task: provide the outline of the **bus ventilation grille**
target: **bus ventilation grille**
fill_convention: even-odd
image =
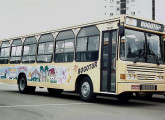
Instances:
[[[127,69],[128,73],[135,73],[137,76],[138,80],[149,80],[153,81],[156,80],[156,75],[159,74],[164,74],[164,68],[150,67],[143,66],[139,66],[127,65]]]

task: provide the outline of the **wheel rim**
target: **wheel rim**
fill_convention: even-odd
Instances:
[[[25,86],[26,86],[26,82],[24,78],[23,77],[20,81],[20,89],[23,90],[24,90]]]
[[[81,87],[81,92],[84,97],[88,97],[88,96],[90,93],[90,86],[88,82],[84,82]]]

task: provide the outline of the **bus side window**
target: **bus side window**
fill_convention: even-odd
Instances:
[[[18,40],[13,40],[12,44],[11,53],[10,63],[17,63],[17,64],[21,62],[22,46],[22,42],[21,39],[16,39]]]
[[[94,61],[98,60],[99,52],[99,44],[100,40],[99,39],[100,33],[96,26],[92,26],[88,27],[82,28],[78,34],[77,38],[76,53],[76,61],[79,62]]]
[[[1,46],[0,57],[0,64],[8,64],[9,60],[10,52],[10,45],[9,41],[4,41],[6,42],[2,42]]]
[[[54,38],[52,34],[44,34],[43,36],[42,34],[39,40],[38,49],[37,62],[40,63],[51,63],[52,62],[53,52],[53,48]]]
[[[56,43],[55,58],[55,62],[72,62],[74,58],[74,42],[75,36],[72,30],[67,30],[69,31],[63,31],[59,33],[56,39]]]
[[[23,53],[22,63],[35,63],[36,50],[36,46],[37,42],[35,38],[36,37],[29,37],[25,39]]]

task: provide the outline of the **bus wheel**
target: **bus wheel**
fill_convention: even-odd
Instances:
[[[48,91],[50,95],[54,96],[58,96],[64,91],[61,89],[57,89],[51,88],[47,88]]]
[[[153,94],[154,93],[141,92],[137,92],[136,95],[137,98],[144,99],[151,99]]]
[[[19,92],[23,94],[30,93],[34,93],[36,88],[37,87],[27,86],[27,81],[25,75],[21,75],[18,80],[20,80],[18,82],[18,86]]]
[[[133,94],[134,93],[121,93],[121,94],[117,96],[117,100],[118,99],[120,103],[127,103],[131,98]]]
[[[93,101],[96,96],[95,95],[93,92],[93,85],[90,79],[91,78],[85,77],[81,80],[80,84],[79,88],[80,86],[79,90],[80,98],[82,101],[89,102]]]

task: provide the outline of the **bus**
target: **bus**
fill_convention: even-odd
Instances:
[[[143,92],[152,93],[160,93],[165,92],[165,67],[164,63],[165,59],[164,54],[164,47],[163,42],[164,28],[163,24],[158,23],[154,21],[125,15],[121,15],[107,19],[89,23],[43,32],[27,35],[6,39],[0,41],[0,82],[11,84],[18,84],[19,93],[34,93],[37,86],[38,87],[43,87],[47,88],[49,93],[53,95],[58,95],[65,91],[71,91],[79,93],[80,98],[82,101],[89,102],[95,98],[97,94],[105,94],[117,96],[118,100],[122,102],[128,101],[131,97],[133,93]]]

